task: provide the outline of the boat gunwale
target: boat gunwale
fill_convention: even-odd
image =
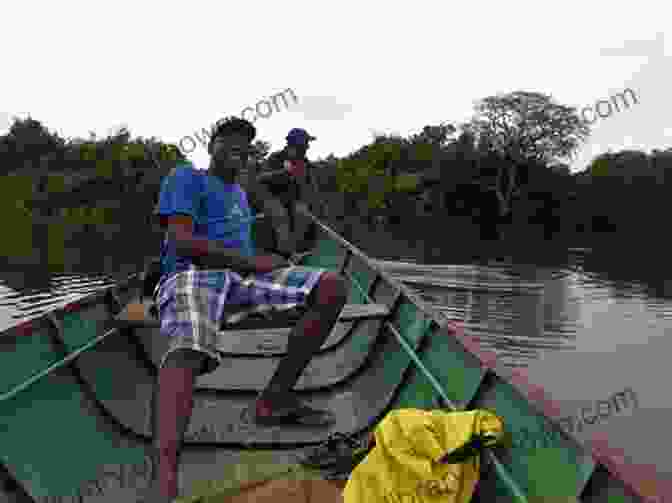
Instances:
[[[451,324],[455,323],[462,325],[459,321],[442,319],[428,308],[402,283],[395,280],[354,245],[346,240],[321,222],[311,213],[302,208],[298,210],[307,216],[331,238],[372,268],[380,277],[399,289],[400,294],[415,304],[417,308],[441,327],[448,327],[448,332],[458,340],[466,351],[477,358],[486,371],[481,380],[481,385],[487,377],[488,371],[509,384],[522,395],[533,409],[565,434],[575,445],[578,452],[590,455],[595,465],[585,483],[576,496],[578,498],[590,483],[593,477],[600,467],[604,469],[633,493],[644,501],[655,503],[661,503],[660,497],[648,497],[642,490],[645,481],[634,472],[637,467],[605,452],[609,448],[608,441],[604,441],[605,446],[601,447],[593,439],[586,445],[580,442],[577,437],[561,428],[554,412],[560,410],[559,404],[542,386],[531,384],[525,372],[506,368],[498,360],[494,352],[481,350],[480,345],[474,338],[463,333],[459,336],[460,330],[456,330]],[[652,481],[656,479],[652,476],[648,479]],[[662,488],[664,484],[656,484]]]

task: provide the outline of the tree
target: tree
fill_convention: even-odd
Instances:
[[[556,104],[551,97],[538,93],[518,91],[502,95],[487,97],[476,105],[476,114],[463,128],[470,131],[487,145],[502,154],[547,163],[559,159],[568,158],[590,134],[588,122],[578,116],[575,108]]]
[[[488,97],[477,103],[475,117],[461,126],[463,130],[473,134],[478,141],[480,151],[494,151],[504,159],[500,170],[497,196],[500,202],[500,214],[507,214],[511,209],[511,198],[518,188],[518,170],[521,165],[532,163],[548,163],[571,157],[581,143],[587,139],[590,133],[588,122],[577,114],[576,108],[558,104],[549,96],[534,92],[517,91],[511,93]],[[502,185],[506,185],[508,191],[501,190]]]
[[[409,175],[408,160],[413,158],[413,153],[408,140],[396,135],[385,135],[379,134],[374,137],[373,142],[362,147],[336,163],[336,188],[343,193],[347,204],[354,206],[355,201],[362,202],[361,211],[367,210],[369,216],[382,216],[386,213],[389,218],[394,219],[408,212],[407,204],[413,203],[410,196],[418,191],[418,177]]]
[[[413,145],[419,143],[428,143],[440,146],[445,146],[448,141],[450,136],[456,132],[456,128],[451,124],[442,123],[435,126],[426,125],[423,129],[421,133],[410,136],[409,142]]]
[[[2,154],[7,159],[2,161],[9,166],[2,171],[11,171],[23,167],[26,161],[30,164],[35,164],[44,156],[64,149],[65,141],[56,134],[51,132],[39,121],[29,117],[23,120],[16,118],[9,131],[3,138]]]

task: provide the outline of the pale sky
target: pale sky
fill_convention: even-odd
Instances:
[[[630,87],[640,102],[595,123],[591,140],[581,149],[572,169],[580,169],[597,153],[625,148],[665,148],[672,145],[672,118],[669,91],[672,36],[663,37],[670,16],[665,2],[641,1],[631,5],[608,2],[474,2],[442,3],[417,0],[413,2],[204,2],[119,1],[107,3],[66,0],[56,3],[6,2],[0,22],[0,44],[4,68],[0,88],[0,112],[23,117],[28,113],[65,137],[88,136],[89,129],[106,136],[111,127],[127,123],[133,136],[156,136],[171,143],[276,93],[291,87],[299,98],[299,103],[255,121],[259,138],[271,142],[273,150],[282,147],[288,129],[301,126],[318,138],[308,156],[344,155],[371,141],[373,132],[409,134],[443,121],[458,123],[470,118],[475,100],[501,92],[523,90],[549,93],[562,104],[579,107],[590,106]],[[189,157],[203,168],[207,153],[199,146]]]

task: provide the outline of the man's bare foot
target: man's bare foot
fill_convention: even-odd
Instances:
[[[292,394],[271,400],[262,397],[262,392],[250,411],[254,422],[263,426],[297,425],[325,427],[330,426],[336,421],[336,417],[334,413],[328,410],[315,408],[301,401]]]

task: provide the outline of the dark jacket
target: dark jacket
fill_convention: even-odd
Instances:
[[[275,175],[265,180],[260,180],[260,182],[267,186],[271,194],[286,204],[299,200],[305,200],[307,194],[305,194],[301,183],[288,173],[284,172]],[[259,173],[260,177],[271,171],[281,171],[285,169],[285,161],[289,159],[287,152],[285,149],[270,154],[265,163],[264,167]],[[313,184],[313,167],[309,160],[304,157],[303,161],[306,167],[305,184]]]

